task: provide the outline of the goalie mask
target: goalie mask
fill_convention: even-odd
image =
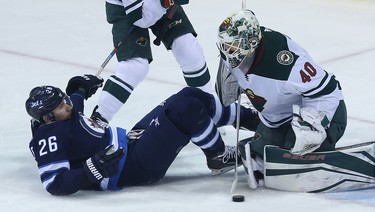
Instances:
[[[73,105],[69,97],[63,92],[59,88],[51,86],[40,86],[33,88],[30,92],[29,97],[26,101],[25,105],[27,113],[32,117],[37,120],[42,121],[43,116],[46,115],[52,120],[56,119],[55,118],[52,111],[55,109],[63,102],[71,106]]]
[[[262,37],[259,23],[253,12],[249,10],[241,10],[234,13],[227,18],[223,21],[219,28],[218,35],[218,42],[217,44],[221,54],[222,58],[230,64],[231,68],[235,68],[239,67],[241,63],[245,60],[253,60],[256,48],[259,46],[260,41]],[[247,72],[247,70],[243,70],[241,71]]]

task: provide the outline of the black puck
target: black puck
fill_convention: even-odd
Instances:
[[[235,202],[243,202],[245,199],[246,198],[242,195],[233,195],[232,197],[232,201]]]

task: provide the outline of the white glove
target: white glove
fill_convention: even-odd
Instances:
[[[292,128],[296,136],[295,146],[291,149],[291,153],[295,154],[302,155],[313,152],[314,150],[318,149],[323,142],[327,136],[325,129],[329,122],[328,119],[324,113],[318,111],[313,108],[309,107],[300,108],[300,105],[293,105],[293,109],[294,117],[291,123]]]

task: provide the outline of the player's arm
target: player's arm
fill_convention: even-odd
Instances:
[[[100,77],[89,74],[84,74],[86,75],[72,77],[68,82],[66,89],[66,94],[70,96],[71,100],[72,100],[74,109],[78,112],[83,112],[84,107],[83,100],[86,99],[90,98],[93,94],[95,94],[98,89],[98,88],[102,87],[103,83],[104,80]]]
[[[293,68],[287,84],[289,90],[293,93],[298,94],[302,96],[302,101],[301,108],[306,107],[310,107],[315,109],[320,112],[324,112],[329,120],[331,120],[335,112],[340,100],[344,99],[343,98],[340,86],[334,75],[326,72],[323,68],[318,65],[308,57],[300,57],[296,62]]]
[[[95,189],[99,189],[99,183],[105,178],[113,176],[117,171],[119,161],[124,153],[123,148],[114,149],[113,145],[106,148],[98,152],[93,156],[85,161],[80,168],[72,168],[69,159],[68,152],[69,145],[67,141],[61,140],[63,136],[60,137],[52,135],[45,138],[34,138],[31,143],[30,148],[38,164],[40,177],[44,188],[52,195],[67,195],[72,194],[80,190]]]
[[[300,154],[302,155],[313,151],[318,148],[327,137],[326,130],[329,126],[331,120],[342,97],[341,91],[338,82],[333,75],[328,73],[323,69],[312,61],[309,57],[299,57],[295,64],[288,81],[288,88],[291,92],[302,96],[302,100],[301,105],[295,105],[293,110],[294,118],[291,124],[296,136],[296,143],[292,150],[293,153]]]
[[[41,181],[45,190],[53,195],[67,195],[72,194],[80,190],[85,188],[87,189],[91,187],[94,188],[94,186],[89,180],[83,168],[71,169],[70,163],[68,159],[67,153],[65,153],[64,147],[63,143],[59,141],[58,137],[54,136],[47,136],[46,138],[36,137],[31,141],[30,145],[30,149],[36,160],[38,164],[39,173]]]

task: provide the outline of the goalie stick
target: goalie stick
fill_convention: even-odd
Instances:
[[[238,155],[238,151],[239,137],[240,121],[240,117],[241,99],[241,92],[239,92],[237,105],[236,128],[236,156]],[[231,191],[231,193],[235,193],[234,192],[237,186],[238,178],[238,173],[237,169],[238,163],[238,157],[236,157],[234,172],[234,180],[232,184]]]
[[[238,155],[239,134],[240,122],[240,116],[241,98],[241,91],[239,91],[237,106],[237,111],[236,130],[236,156]],[[230,192],[233,193],[235,192],[237,186],[238,180],[238,172],[237,168],[238,164],[238,157],[236,157],[236,161],[234,172],[234,179]],[[242,0],[242,10],[245,10],[246,8],[246,0]],[[220,58],[220,62],[222,63],[222,61]],[[220,68],[220,65],[219,66]]]

